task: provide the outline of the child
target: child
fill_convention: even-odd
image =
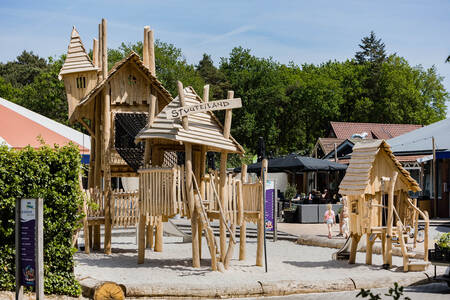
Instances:
[[[348,238],[349,234],[349,219],[348,210],[346,206],[344,206],[342,216],[342,228],[343,234],[346,240]]]
[[[332,226],[335,222],[335,214],[333,210],[332,209],[332,205],[328,203],[327,208],[328,208],[324,215],[324,221],[327,225],[328,231],[328,238],[330,239],[332,238],[332,234],[331,232]]]

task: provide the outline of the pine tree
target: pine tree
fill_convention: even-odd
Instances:
[[[369,37],[363,37],[361,41],[363,43],[358,46],[363,50],[356,52],[355,57],[358,63],[362,64],[367,62],[378,65],[382,64],[387,59],[385,48],[385,44],[380,40],[382,39],[377,39],[375,33],[371,30]]]

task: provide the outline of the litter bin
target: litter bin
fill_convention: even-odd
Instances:
[[[318,213],[317,204],[302,204],[304,205],[299,205],[298,212],[298,218],[300,223],[318,223]]]

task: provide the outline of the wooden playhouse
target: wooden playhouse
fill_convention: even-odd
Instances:
[[[89,166],[88,186],[91,201],[96,203],[94,210],[85,206],[86,217],[84,221],[85,250],[88,254],[91,244],[95,250],[100,248],[100,225],[105,225],[104,248],[106,254],[111,253],[111,232],[113,226],[139,226],[138,263],[144,263],[145,247],[153,247],[153,235],[155,235],[154,251],[163,251],[163,223],[177,214],[191,218],[192,235],[193,267],[200,266],[202,232],[205,233],[211,255],[211,263],[214,271],[220,266],[219,261],[227,268],[235,243],[236,226],[240,226],[240,259],[245,259],[245,225],[247,221],[258,223],[257,265],[262,265],[263,227],[262,182],[247,182],[245,171],[240,179],[226,173],[227,153],[243,154],[244,150],[230,134],[232,112],[231,108],[239,107],[241,99],[233,99],[233,91],[228,91],[228,99],[209,102],[209,86],[205,86],[203,98],[199,97],[191,87],[184,88],[178,81],[178,96],[174,99],[156,78],[153,33],[148,26],[144,27],[143,59],[133,52],[108,71],[106,19],[99,26],[99,42],[94,39],[92,61],[87,54],[77,30],[73,27],[67,57],[59,76],[64,80],[69,107],[69,119],[71,123],[79,122],[91,135],[91,158]],[[133,177],[139,178],[139,191],[113,191],[111,186],[112,178]],[[211,151],[220,153],[220,172],[206,169],[206,154]],[[220,219],[220,244],[216,242],[209,220]],[[226,109],[225,124],[221,124],[211,110]],[[173,118],[168,117],[168,112],[186,109],[189,114]],[[226,248],[227,230],[230,237],[229,244]],[[193,112],[193,105],[198,111]]]
[[[389,268],[392,264],[392,247],[400,247],[403,257],[404,265],[404,271],[415,271],[424,270],[428,265],[428,213],[418,209],[416,199],[411,199],[408,193],[420,191],[420,187],[394,156],[389,145],[383,139],[372,142],[357,143],[353,148],[350,163],[345,176],[339,187],[339,193],[346,197],[346,204],[349,214],[349,222],[351,241],[351,249],[349,263],[355,263],[357,247],[361,237],[366,234],[366,264],[372,264],[372,248],[376,239],[380,239],[382,244],[382,251],[384,266]],[[413,260],[416,255],[413,251],[416,246],[416,241],[419,216],[425,220],[424,261]],[[408,236],[412,229],[415,233],[413,241],[408,245]]]

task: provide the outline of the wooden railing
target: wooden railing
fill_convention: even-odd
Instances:
[[[112,226],[134,226],[137,224],[139,216],[139,208],[138,204],[139,196],[139,191],[122,191],[117,190],[112,192],[111,214],[112,222]]]

